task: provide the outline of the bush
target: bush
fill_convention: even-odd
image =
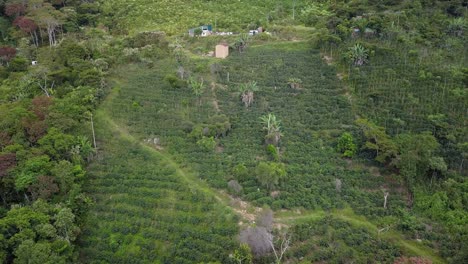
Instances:
[[[275,161],[279,161],[279,154],[277,149],[274,145],[270,144],[267,146],[267,150],[269,154],[270,153],[272,157]]]
[[[265,187],[270,190],[274,188],[275,186],[279,184],[280,179],[284,178],[286,175],[285,165],[283,163],[271,162],[260,162],[257,166],[255,170],[255,173],[259,182]]]
[[[242,181],[242,180],[246,180],[248,176],[248,170],[246,166],[242,163],[240,163],[234,167],[232,171],[236,179]]]
[[[186,85],[184,81],[180,79],[176,76],[173,74],[169,74],[165,76],[164,79],[172,88],[180,88],[185,86]]]
[[[9,70],[12,72],[19,72],[26,71],[28,67],[29,63],[27,59],[22,57],[17,56],[10,61],[9,66]]]
[[[197,145],[201,147],[203,150],[210,151],[214,150],[217,144],[213,137],[205,137],[205,136],[201,139],[197,141]]]
[[[337,147],[337,151],[341,153],[344,157],[351,158],[356,154],[357,148],[357,147],[354,141],[355,141],[353,137],[350,133],[346,132],[341,135],[341,136],[338,141]]]

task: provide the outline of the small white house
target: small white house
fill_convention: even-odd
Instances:
[[[250,30],[249,33],[249,35],[254,36],[252,35],[256,35],[260,32],[257,30]]]
[[[200,36],[206,37],[212,34],[212,26],[210,25],[205,25],[198,27],[190,29],[189,28],[188,34],[189,32],[189,36],[194,37],[197,30],[198,31],[199,29],[200,33]]]
[[[32,65],[34,66],[38,64],[38,62],[36,61],[32,61],[31,64]]]

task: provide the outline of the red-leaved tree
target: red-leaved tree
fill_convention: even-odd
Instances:
[[[6,176],[9,170],[13,169],[16,165],[17,164],[16,159],[16,154],[12,153],[6,153],[8,154],[4,154],[0,155],[0,177]]]
[[[24,4],[18,3],[10,3],[5,5],[5,14],[10,17],[17,17],[23,15],[24,15],[26,9]]]
[[[46,200],[48,200],[51,196],[59,191],[59,187],[58,186],[55,182],[55,178],[52,176],[39,176],[36,182],[31,185],[28,189],[29,192],[31,192],[33,199],[36,200],[39,198]]]
[[[47,129],[48,127],[46,122],[45,121],[37,120],[33,118],[26,117],[22,119],[22,126],[23,126],[27,136],[28,140],[31,144],[34,144],[47,133]]]
[[[5,47],[0,47],[0,58],[2,62],[6,62],[8,66],[9,61],[16,55],[16,49],[12,47],[4,46]]]
[[[30,35],[33,41],[33,42],[36,47],[38,46],[38,39],[37,32],[38,26],[33,20],[23,16],[19,16],[13,21],[13,25],[19,28],[21,31]]]
[[[52,103],[52,98],[45,96],[36,96],[32,101],[31,109],[37,117],[38,119],[42,121],[46,118],[48,114],[48,110]]]

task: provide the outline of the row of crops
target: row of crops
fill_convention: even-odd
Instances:
[[[214,198],[199,190],[188,185],[171,164],[140,145],[121,138],[119,134],[108,134],[99,162],[95,162],[90,169],[90,180],[87,190],[95,200],[95,205],[90,209],[81,241],[81,257],[83,262],[90,263],[192,263],[216,261],[226,262],[230,251],[236,245],[232,238],[238,232],[236,222],[237,217],[224,208],[217,205]]]
[[[435,51],[433,55],[418,55],[415,50],[399,49],[397,44],[393,43],[388,47],[399,52],[389,52],[385,48],[377,49],[368,64],[358,68],[349,68],[349,83],[356,100],[356,111],[366,118],[386,128],[387,133],[394,135],[402,133],[420,133],[426,131],[432,132],[441,144],[444,158],[451,168],[463,169],[462,163],[461,145],[466,139],[466,121],[467,117],[466,106],[467,95],[466,90],[466,59],[466,50],[460,50],[452,53],[444,51],[442,59]],[[448,63],[445,59],[449,61],[453,57],[454,62]],[[429,51],[422,49],[421,53]],[[423,61],[425,56],[428,61]]]
[[[288,259],[299,261],[317,263],[317,262],[336,263],[345,263],[351,260],[357,263],[394,263],[395,259],[401,256],[401,250],[394,244],[385,239],[383,239],[366,228],[354,226],[347,222],[332,216],[327,216],[319,220],[302,222],[293,227],[293,232],[295,241],[292,248],[288,253]]]
[[[170,80],[178,67],[170,56],[156,63],[151,69],[138,65],[125,66],[115,75],[126,77],[119,84],[105,107],[110,118],[139,142],[124,140],[118,132],[110,133],[108,125],[103,122],[98,135],[104,143],[104,151],[99,161],[93,164],[89,189],[96,202],[90,212],[82,241],[82,257],[85,262],[142,263],[188,263],[213,261],[230,262],[229,255],[237,245],[236,239],[238,218],[209,195],[199,190],[186,181],[174,164],[162,157],[168,157],[193,176],[215,188],[226,189],[229,181],[236,180],[242,188],[236,195],[258,206],[268,205],[276,210],[297,208],[329,210],[351,206],[356,213],[374,221],[379,228],[391,225],[410,234],[427,237],[423,227],[413,227],[415,220],[402,210],[406,206],[401,194],[392,193],[393,188],[378,174],[372,174],[357,163],[344,160],[335,149],[337,138],[344,132],[353,130],[354,115],[344,90],[339,86],[335,69],[323,63],[318,52],[301,43],[290,43],[251,47],[243,53],[234,53],[225,61],[191,59],[181,65],[196,78],[202,78],[206,88],[199,99],[187,85],[175,85]],[[377,237],[363,228],[359,229],[341,220],[325,218],[318,222],[299,224],[293,227],[294,244],[286,257],[294,261],[306,260],[331,262],[353,259],[363,262],[375,260],[390,262],[402,254],[401,248]],[[279,161],[285,165],[286,175],[275,188],[269,189],[261,185],[255,174],[255,169],[259,162],[273,160],[266,149],[260,117],[272,112],[280,119],[283,134],[279,146]],[[217,148],[213,149],[202,148],[193,135],[196,126],[218,120],[221,114],[230,122],[230,130],[216,139]],[[247,109],[241,101],[238,85],[255,80],[259,89],[255,92],[253,104]],[[383,185],[390,190],[387,209],[383,209]],[[302,79],[299,89],[292,89],[287,82],[292,78]],[[247,174],[239,175],[236,171],[240,164],[247,168]],[[142,143],[151,145],[155,150],[142,147]]]
[[[172,87],[164,78],[175,71],[176,66],[167,61],[160,62],[156,70],[132,69],[136,72],[120,90],[118,95],[112,103],[112,117],[127,126],[129,130],[141,140],[149,138],[158,138],[162,147],[180,163],[191,168],[198,176],[216,188],[226,188],[228,180],[236,179],[243,188],[240,196],[261,206],[267,204],[275,209],[299,207],[310,209],[320,209],[341,208],[350,204],[357,210],[370,216],[385,215],[404,203],[394,196],[388,211],[382,208],[383,195],[379,188],[383,182],[382,177],[373,176],[363,169],[347,169],[348,165],[335,151],[336,138],[344,132],[352,129],[353,116],[350,105],[338,83],[334,69],[322,63],[318,51],[310,50],[302,43],[251,47],[242,54],[234,54],[227,60],[216,64],[217,71],[209,77],[218,83],[214,86],[206,81],[207,88],[199,103],[188,87]],[[261,187],[252,172],[259,161],[270,159],[263,143],[264,139],[260,117],[271,112],[282,121],[283,135],[280,145],[281,161],[286,165],[287,175],[280,183],[276,190],[278,195],[272,198],[271,191]],[[198,124],[207,122],[212,116],[223,114],[229,118],[231,129],[225,137],[219,137],[217,151],[207,151],[199,146],[189,135],[191,129]],[[250,81],[256,81],[259,88],[251,107],[245,108],[237,91],[238,85]],[[238,178],[233,171],[238,164],[244,164],[251,173],[246,177]],[[287,84],[289,78],[299,78],[303,81],[301,89],[292,89]],[[335,184],[338,178],[342,183],[341,191],[337,191]],[[219,108],[219,113],[213,105],[215,100]],[[197,66],[183,65],[188,68]]]

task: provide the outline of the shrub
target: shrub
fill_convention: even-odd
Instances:
[[[28,60],[22,57],[16,57],[12,59],[9,64],[9,70],[12,72],[17,72],[26,71],[29,63],[28,64]]]
[[[247,179],[248,174],[248,170],[246,166],[242,163],[241,163],[237,165],[232,169],[232,171],[236,179],[241,180],[241,181]]]
[[[356,154],[357,148],[356,144],[355,144],[353,136],[350,133],[346,132],[341,135],[341,136],[338,141],[337,147],[337,151],[341,153],[345,157],[351,158]]]
[[[274,145],[270,144],[267,147],[267,151],[271,154],[272,158],[276,161],[279,161],[279,153],[277,149]]]
[[[165,76],[164,79],[172,88],[180,88],[185,86],[185,82],[173,74],[169,74]]]
[[[257,179],[261,184],[263,186],[270,190],[274,188],[278,184],[280,179],[284,178],[286,175],[285,165],[283,163],[271,162],[260,162],[257,166],[255,170],[255,173],[257,177]]]
[[[201,147],[203,149],[207,151],[213,151],[217,144],[214,138],[215,137],[205,137],[205,136],[201,139],[197,141],[197,145]]]

